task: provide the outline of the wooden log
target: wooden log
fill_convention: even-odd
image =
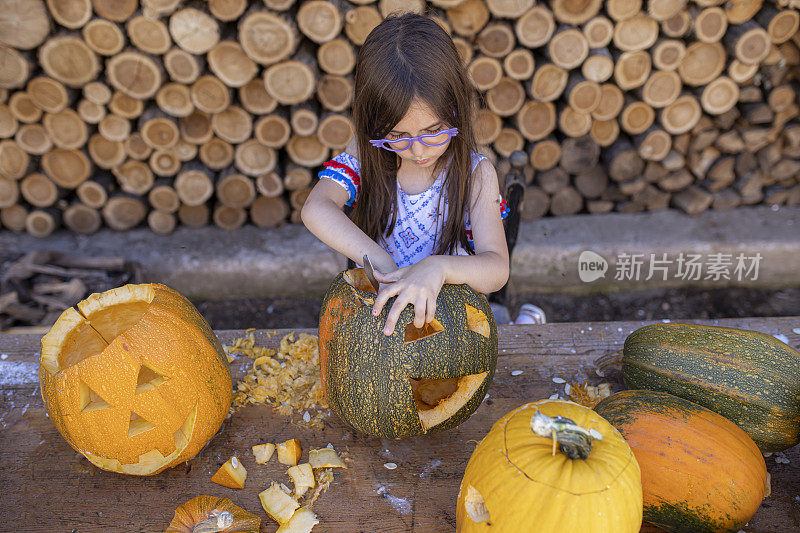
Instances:
[[[740,195],[742,205],[751,205],[759,203],[763,200],[763,174],[759,171],[753,171],[741,175],[735,184],[735,188]]]
[[[614,119],[619,115],[624,105],[624,96],[622,90],[615,84],[609,83],[601,84],[601,97],[597,107],[593,110],[591,114],[594,119],[602,121]]]
[[[352,44],[345,39],[341,38],[335,38],[326,42],[319,47],[316,55],[319,68],[329,74],[345,76],[351,73],[355,65],[355,52]]]
[[[780,10],[771,5],[766,5],[759,11],[755,17],[759,25],[766,30],[772,43],[777,44],[785,43],[791,39],[793,35],[797,33],[800,28],[800,14],[795,10],[786,9]]]
[[[15,49],[5,46],[0,45],[0,64],[4,66],[0,73],[0,88],[9,89],[21,88],[29,78],[31,69],[31,65],[27,58]]]
[[[628,19],[616,22],[614,30],[613,41],[616,48],[623,51],[631,51],[644,50],[650,48],[657,40],[659,33],[659,25],[653,18],[643,13],[640,13]]]
[[[587,39],[579,29],[563,26],[558,28],[550,40],[547,47],[547,54],[552,63],[567,70],[579,67],[588,56],[589,46]]]
[[[179,118],[179,127],[182,138],[188,142],[198,145],[203,144],[208,141],[213,137],[213,132],[211,124],[211,119],[208,114],[198,110],[194,110],[189,116]]]
[[[62,83],[57,80],[43,76],[33,78],[29,81],[26,87],[26,93],[35,106],[45,112],[54,113],[60,112],[69,105],[71,98],[70,92],[66,89]],[[91,100],[89,96],[94,94],[96,99],[110,98],[110,92],[106,86],[97,82],[91,82],[84,87],[84,95]],[[101,102],[96,102],[104,105],[108,100]],[[107,93],[102,91],[102,87],[105,87]],[[98,92],[102,92],[102,96],[97,95]]]
[[[531,49],[543,46],[549,41],[555,30],[555,21],[552,12],[544,6],[534,6],[517,19],[515,23],[515,33],[520,44]]]
[[[626,100],[626,104],[620,116],[620,127],[627,133],[632,136],[643,133],[649,129],[655,120],[655,111],[651,106],[644,102],[638,101],[628,97]]]
[[[522,84],[518,81],[504,76],[496,86],[488,90],[485,97],[488,108],[499,116],[504,117],[512,116],[520,110],[525,101],[525,90]]]
[[[305,167],[290,163],[287,165],[285,175],[282,182],[285,190],[294,191],[308,188],[311,184],[312,180],[312,175],[310,170]]]
[[[565,89],[568,82],[568,71],[551,63],[545,63],[537,68],[534,74],[529,87],[529,94],[536,100],[543,102],[551,102],[559,98]]]
[[[567,86],[564,93],[566,97],[567,102],[575,111],[588,114],[596,108],[599,103],[601,95],[600,85],[596,82],[587,80],[577,72],[573,72],[569,75]]]
[[[209,75],[202,75],[192,85],[190,89],[190,94],[192,102],[196,108],[209,114],[218,113],[227,108],[230,104],[230,95],[229,90],[221,80],[215,76]]]
[[[256,187],[259,194],[268,197],[280,197],[285,190],[283,180],[277,172],[272,171],[260,175],[256,177]]]
[[[695,36],[699,41],[707,43],[719,42],[727,29],[728,21],[725,12],[721,7],[713,6],[702,10],[692,11],[694,22],[693,28]]]
[[[740,196],[733,189],[725,189],[720,191],[712,192],[713,201],[712,199],[711,209],[716,210],[728,210],[740,206]]]
[[[297,54],[294,59],[283,61],[267,68],[264,73],[264,81],[267,92],[281,104],[286,105],[298,104],[307,100],[312,96],[317,83],[316,62],[310,54]]]
[[[484,145],[490,144],[498,137],[503,126],[503,119],[490,110],[483,107],[477,110],[474,129],[477,145]],[[523,112],[521,108],[520,113]]]
[[[10,179],[17,180],[23,177],[27,172],[30,161],[30,156],[13,140],[7,139],[0,142],[0,175]]]
[[[615,55],[614,79],[617,86],[623,90],[631,90],[641,86],[645,83],[650,74],[652,66],[650,54],[642,50],[636,51],[628,51]]]
[[[131,43],[140,50],[148,54],[159,55],[166,53],[172,45],[169,31],[166,26],[160,19],[139,15],[128,20],[126,24],[126,30]]]
[[[31,173],[19,182],[19,191],[27,203],[35,207],[45,208],[54,205],[61,195],[61,191],[51,180],[41,173]],[[0,203],[2,203],[2,198],[8,195],[0,193]],[[0,185],[1,190],[3,185]],[[8,208],[8,205],[3,206]]]
[[[3,103],[0,106],[0,139],[3,139],[13,137],[19,128],[19,122],[9,108],[7,104]]]
[[[112,113],[120,117],[127,119],[134,119],[140,116],[144,109],[144,105],[143,101],[131,97],[121,92],[115,92],[108,104],[108,110]]]
[[[687,3],[687,0],[648,0],[647,9],[647,15],[657,21],[668,21],[682,12]]]
[[[561,145],[553,136],[549,136],[532,145],[529,150],[529,156],[530,162],[534,170],[539,171],[549,170],[559,164],[563,152]]]
[[[582,31],[589,45],[590,49],[599,49],[604,48],[613,40],[614,26],[612,21],[603,16],[595,16],[582,26]],[[607,2],[606,6],[608,10],[609,5]]]
[[[710,82],[710,83],[703,88],[700,98],[700,102],[702,107],[705,112],[711,115],[719,115],[728,111],[736,105],[739,97],[739,86],[732,80],[724,75]],[[792,100],[795,95],[791,95]]]
[[[30,155],[42,155],[52,149],[53,145],[51,140],[43,126],[39,124],[24,124],[18,129],[14,138],[18,146]]]
[[[686,47],[683,41],[674,39],[661,39],[651,48],[652,64],[658,69],[664,71],[675,71],[681,63],[686,53]]]
[[[724,45],[729,54],[745,64],[755,64],[759,63],[766,58],[770,51],[770,47],[771,43],[769,34],[753,20],[749,20],[741,24],[733,24],[729,26],[723,38]]]
[[[689,155],[688,164],[688,168],[695,176],[699,181],[705,178],[709,169],[719,158],[721,154],[719,150],[712,146],[709,146],[698,152],[691,152]]]
[[[586,199],[595,199],[600,197],[608,185],[608,177],[605,168],[601,165],[595,165],[583,170],[575,176],[574,181],[576,190]]]
[[[672,148],[672,137],[664,130],[655,126],[651,126],[648,130],[635,136],[633,140],[639,154],[645,161],[660,161],[664,159]]]
[[[732,185],[736,178],[735,169],[735,157],[731,156],[722,156],[717,159],[709,169],[706,176],[707,180],[704,181],[704,185],[709,191],[714,192],[724,189]]]
[[[510,128],[502,128],[499,135],[492,145],[497,154],[503,157],[509,157],[515,151],[524,149],[525,140],[518,129]]]
[[[117,195],[110,198],[102,210],[102,215],[106,225],[112,229],[118,231],[126,231],[132,229],[140,224],[145,218],[147,213],[147,209],[143,202],[137,198],[121,195]]]
[[[86,181],[81,184],[75,189],[76,195],[81,203],[93,209],[99,209],[103,207],[108,199],[109,192],[112,188],[112,184],[113,180],[111,175],[107,174],[96,174],[91,181]]]
[[[161,111],[174,117],[185,117],[191,114],[194,109],[194,105],[191,100],[190,89],[185,85],[174,82],[170,82],[163,85],[158,91],[155,99],[158,106]]]
[[[555,105],[551,102],[526,101],[515,116],[515,123],[517,128],[524,138],[530,141],[537,141],[543,139],[552,133],[556,127],[557,114]]]
[[[106,64],[105,74],[110,84],[119,91],[134,99],[143,100],[151,98],[162,84],[162,75],[160,67],[152,58],[135,51],[128,50],[113,56]]]
[[[249,176],[256,176],[273,171],[277,164],[277,154],[274,149],[263,145],[255,139],[250,139],[236,146],[234,158],[234,163],[237,170]]]
[[[299,30],[312,41],[318,44],[321,44],[329,41],[336,37],[341,31],[343,24],[342,16],[337,5],[332,2],[321,0],[311,0],[302,4],[295,17]]]
[[[674,172],[684,170],[686,163],[686,159],[683,153],[682,153],[677,150],[679,144],[675,141],[676,137],[673,142],[673,148],[661,162],[661,166],[668,172]]]
[[[563,141],[560,167],[567,172],[571,174],[578,174],[597,165],[600,155],[600,146],[588,135],[575,138],[568,138]]]
[[[78,103],[76,109],[78,114],[82,121],[89,124],[97,124],[106,116],[106,108],[103,106],[82,98]]]
[[[633,17],[641,11],[642,5],[642,0],[606,0],[605,5],[605,9],[608,14],[613,20],[618,21],[625,20]]]
[[[588,134],[591,128],[592,122],[592,118],[590,114],[578,112],[568,105],[558,106],[558,127],[560,131],[569,137],[580,137]]]
[[[294,5],[296,0],[264,0],[265,6],[270,9],[276,11],[286,11]]]
[[[127,155],[123,142],[117,141],[111,141],[99,134],[94,134],[88,139],[87,150],[91,159],[99,168],[108,170],[120,165],[124,162]]]
[[[179,161],[184,162],[189,161],[196,158],[199,150],[197,145],[190,143],[183,139],[180,139],[176,145],[171,150],[178,159]]]
[[[93,11],[100,17],[111,20],[115,22],[124,22],[132,16],[137,8],[137,0],[92,0]]]
[[[174,46],[163,57],[163,64],[165,69],[173,81],[184,84],[190,84],[194,83],[203,71],[202,59]]]
[[[0,175],[0,208],[7,208],[17,204],[19,197],[19,184],[17,180]]]
[[[182,225],[195,228],[207,226],[209,222],[210,216],[208,207],[204,203],[197,206],[181,205],[178,211],[178,217]]]
[[[282,197],[275,197],[261,196],[254,201],[250,208],[250,219],[258,228],[267,228],[274,227],[285,221],[290,212],[289,204]]]
[[[238,39],[247,55],[261,65],[271,65],[286,59],[294,53],[299,43],[298,33],[294,23],[287,17],[267,11],[252,9],[244,18],[240,19],[238,30]],[[264,35],[270,37],[265,39]]]
[[[602,157],[607,167],[609,177],[616,182],[621,182],[628,181],[642,174],[645,166],[645,162],[638,153],[636,149],[626,137],[620,137],[617,141],[602,153]]]
[[[258,72],[258,66],[244,51],[238,42],[231,40],[222,40],[207,53],[207,61],[210,69],[227,87],[241,87],[253,80]]]
[[[648,184],[641,176],[626,182],[620,183],[618,186],[621,193],[627,196],[634,196],[640,194],[645,189]],[[625,210],[620,209],[621,212],[625,212]]]
[[[41,118],[43,114],[41,109],[35,105],[33,101],[27,93],[23,91],[12,93],[8,101],[8,107],[10,112],[18,121],[27,124],[37,123]]]
[[[480,91],[486,91],[496,86],[503,77],[503,70],[502,65],[499,60],[486,56],[478,56],[473,58],[467,68],[468,74],[474,87]]]
[[[320,77],[316,88],[317,94],[317,98],[325,109],[332,111],[345,111],[350,107],[353,97],[353,84],[352,79],[348,77],[327,74]]]
[[[671,17],[661,22],[661,31],[666,37],[677,38],[683,37],[688,33],[692,26],[692,19],[688,10],[683,9]]]
[[[290,111],[290,124],[294,133],[298,135],[310,135],[315,134],[319,125],[319,110],[315,107],[311,101],[306,103],[291,106]]]
[[[275,112],[262,117],[255,123],[254,130],[254,135],[257,140],[265,146],[276,149],[281,148],[286,144],[291,136],[291,127],[289,122],[283,114]]]
[[[646,104],[654,108],[662,108],[674,102],[681,93],[682,87],[682,83],[679,75],[673,71],[666,71],[658,70],[653,72],[637,94]]]
[[[478,35],[476,41],[477,48],[486,56],[502,59],[509,55],[514,48],[516,41],[514,31],[510,24],[505,22],[493,22],[485,26]]]
[[[213,137],[199,148],[199,157],[201,162],[210,169],[215,170],[221,170],[230,166],[233,162],[235,155],[235,150],[231,144],[217,137]]]
[[[586,22],[596,15],[597,15],[602,6],[602,0],[584,0],[580,1],[572,0],[552,0],[551,7],[554,16],[557,21],[566,24],[579,25]]]
[[[464,66],[467,66],[471,61],[474,55],[474,50],[472,45],[467,39],[460,37],[453,37],[453,42],[460,57]]]
[[[249,206],[256,199],[256,189],[252,179],[237,173],[229,173],[219,179],[216,185],[216,199],[223,205],[233,208],[244,208]]]
[[[699,187],[693,186],[679,192],[673,196],[672,200],[674,205],[690,215],[696,215],[708,209],[713,201],[713,196]]]
[[[25,231],[25,220],[27,216],[27,210],[23,205],[16,204],[6,208],[0,208],[0,222],[2,226],[16,233],[21,233]]]
[[[125,44],[125,38],[123,33],[119,26],[112,21],[102,18],[95,18],[87,23],[82,30],[82,35],[85,42],[90,49],[103,56],[112,56],[122,51]]]
[[[117,141],[122,142],[127,138],[131,130],[131,126],[128,120],[113,113],[106,115],[97,125],[99,134],[111,141]]]
[[[583,197],[572,187],[565,187],[552,195],[550,205],[550,213],[555,216],[563,216],[577,214],[583,207]]]
[[[218,22],[206,12],[193,8],[184,8],[172,14],[169,21],[169,31],[175,43],[182,49],[193,54],[204,54],[216,45],[219,40],[220,35]]]
[[[4,2],[0,16],[0,32],[3,44],[16,49],[29,50],[39,46],[46,38],[50,31],[50,21],[44,3],[40,1],[16,1]]]
[[[89,235],[98,231],[102,225],[102,219],[100,214],[97,210],[80,203],[73,203],[64,210],[62,217],[62,223],[71,231],[83,235]]]
[[[304,204],[308,197],[311,191],[311,187],[306,187],[306,188],[295,190],[290,193],[290,206],[295,210],[300,210]]]
[[[485,3],[481,0],[465,0],[457,5],[446,10],[447,20],[456,34],[467,37],[473,37],[489,22],[490,14]],[[351,41],[358,45],[363,44],[355,41],[351,37]]]
[[[256,115],[263,115],[271,112],[275,110],[278,104],[276,100],[267,93],[262,78],[255,78],[243,86],[238,89],[239,101],[244,109],[250,113]]]
[[[767,95],[767,102],[770,108],[775,111],[778,112],[785,110],[795,103],[797,96],[797,88],[791,84],[787,83],[772,88]]]
[[[155,179],[152,169],[145,162],[134,160],[129,160],[112,170],[112,174],[114,175],[121,190],[132,195],[143,196],[153,187]]]
[[[222,21],[229,22],[237,20],[244,12],[247,8],[248,4],[247,0],[208,0],[208,6],[210,14],[215,18]]]
[[[173,185],[182,203],[188,206],[197,206],[205,204],[206,201],[210,199],[214,192],[214,184],[211,177],[211,173],[201,165],[196,163],[187,163],[176,178]]]
[[[147,223],[149,228],[155,233],[159,235],[168,235],[173,232],[177,224],[176,216],[174,214],[152,209],[147,216]]]
[[[292,161],[299,165],[310,167],[318,166],[328,159],[329,153],[329,148],[322,144],[316,136],[303,136],[293,135],[286,144],[286,151]]]
[[[425,4],[424,0],[380,0],[379,3],[378,8],[381,14],[384,18],[393,13],[397,14],[408,13],[412,13],[423,14],[425,10]]]
[[[39,238],[43,238],[50,235],[60,226],[61,220],[60,213],[54,209],[34,209],[28,213],[25,222],[25,228],[27,233]]]
[[[174,150],[157,149],[154,150],[149,159],[148,163],[154,175],[160,177],[166,177],[173,176],[180,170],[182,161],[178,157]]]
[[[74,110],[68,108],[56,113],[45,113],[43,120],[43,125],[54,145],[67,150],[77,149],[85,145],[88,139],[88,128],[86,124]]]
[[[702,114],[702,110],[700,104],[694,95],[686,93],[679,97],[672,103],[660,110],[659,117],[659,122],[666,131],[673,135],[678,135],[686,132],[692,129],[698,122]]]
[[[618,120],[614,119],[606,120],[598,120],[593,118],[589,134],[600,147],[608,147],[616,141],[620,133],[620,128]]]
[[[515,19],[521,16],[534,5],[534,0],[487,0],[486,4],[493,17]]]
[[[735,1],[726,2],[726,15],[730,24],[741,24],[752,19],[761,8],[764,0],[737,0]]]
[[[180,206],[180,199],[176,191],[172,185],[172,181],[167,179],[159,179],[154,186],[148,193],[148,201],[151,207],[155,210],[167,213],[176,213]]]
[[[343,150],[347,145],[354,133],[355,127],[350,117],[344,114],[331,113],[323,116],[316,131],[316,135],[322,144],[333,150]]]
[[[525,190],[522,201],[519,206],[520,216],[523,220],[534,220],[543,217],[549,211],[550,205],[550,199],[549,195],[536,186],[527,186]]]
[[[658,181],[658,185],[662,190],[673,193],[681,191],[689,187],[695,181],[693,175],[686,169],[681,168],[670,173]]]
[[[605,48],[591,50],[581,66],[581,73],[586,79],[597,83],[602,83],[610,79],[614,72],[615,64],[611,53]]]
[[[231,105],[226,108],[222,111],[214,114],[211,118],[211,122],[212,128],[216,136],[230,143],[237,144],[245,141],[250,138],[252,131],[252,116],[239,106]]]

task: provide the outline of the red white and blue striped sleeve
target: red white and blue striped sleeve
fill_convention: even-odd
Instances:
[[[348,199],[345,205],[352,206],[358,198],[360,187],[360,164],[358,160],[350,154],[343,152],[341,154],[323,164],[323,169],[318,174],[319,179],[327,178],[332,180],[344,188],[348,193]]]

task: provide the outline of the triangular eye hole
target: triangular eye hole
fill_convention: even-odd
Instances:
[[[427,337],[444,331],[444,327],[438,320],[434,319],[432,321],[427,323],[421,328],[417,328],[412,322],[406,325],[405,328],[404,342],[406,343],[420,340]]]
[[[88,412],[105,409],[111,406],[101,398],[99,394],[89,387],[83,380],[79,380],[79,386],[80,408],[81,412]]]
[[[470,305],[465,303],[465,310],[467,321],[467,328],[487,338],[491,337],[491,330],[487,315],[485,313]]]
[[[159,385],[163,383],[166,379],[165,377],[144,364],[142,364],[139,371],[135,393],[138,394],[154,389]]]
[[[131,438],[137,435],[156,427],[155,425],[133,412],[131,412],[128,434],[128,438]]]

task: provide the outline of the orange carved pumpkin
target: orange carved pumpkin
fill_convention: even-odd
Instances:
[[[150,475],[193,457],[218,431],[228,411],[232,396],[232,384],[229,366],[221,345],[211,329],[192,304],[176,291],[159,284],[129,285],[91,296],[63,313],[41,341],[40,382],[42,396],[49,416],[68,443],[100,468],[121,473]]]

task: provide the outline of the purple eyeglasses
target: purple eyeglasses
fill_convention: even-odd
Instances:
[[[390,139],[368,140],[371,145],[391,151],[398,152],[406,150],[411,146],[414,141],[419,141],[423,146],[434,147],[441,146],[449,141],[451,137],[455,136],[459,133],[457,128],[451,128],[430,134],[425,134],[414,137],[403,137],[395,139]]]

